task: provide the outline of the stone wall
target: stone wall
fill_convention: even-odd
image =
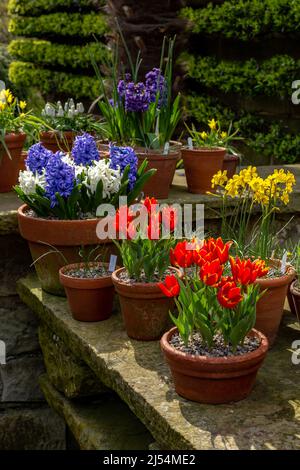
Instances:
[[[15,230],[16,213],[11,223],[5,218],[7,214],[3,218],[8,223],[0,224],[0,254],[1,258],[0,271],[0,340],[5,343],[6,355],[6,364],[2,364],[3,359],[0,353],[0,450],[33,449],[65,449],[65,425],[63,420],[46,404],[38,382],[39,375],[44,371],[43,359],[39,346],[37,330],[37,318],[26,305],[22,303],[16,292],[16,281],[30,270],[31,259],[27,244]]]

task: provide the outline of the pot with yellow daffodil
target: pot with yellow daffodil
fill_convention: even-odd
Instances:
[[[283,206],[287,206],[295,183],[295,176],[290,172],[283,169],[275,169],[273,173],[264,178],[259,175],[256,168],[249,166],[229,180],[225,172],[220,171],[212,178],[212,187],[222,199],[221,210],[221,217],[222,221],[221,232],[223,239],[235,240],[236,253],[245,255],[264,260],[269,268],[268,274],[257,282],[264,294],[257,303],[257,313],[256,328],[264,333],[268,338],[271,347],[274,343],[283,314],[284,304],[289,286],[295,277],[295,269],[283,259],[274,259],[273,253],[276,247],[277,234],[275,226],[276,216]]]
[[[208,123],[210,131],[207,133],[206,131],[198,132],[193,125],[191,129],[187,127],[190,135],[189,148],[182,148],[182,154],[189,193],[205,193],[211,190],[211,180],[214,174],[222,170],[225,156],[231,140],[238,139],[236,135],[238,131],[231,133],[232,124],[230,126],[228,132],[222,131],[220,125],[215,119],[211,119]]]
[[[20,168],[22,151],[26,137],[26,131],[38,126],[39,122],[31,113],[25,111],[26,105],[26,101],[20,101],[13,95],[9,89],[5,89],[0,92],[0,192],[9,192],[17,182],[18,173]]]

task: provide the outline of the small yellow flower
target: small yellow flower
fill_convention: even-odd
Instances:
[[[11,104],[13,102],[14,98],[13,94],[11,93],[9,89],[5,90],[5,97],[8,104]]]
[[[25,118],[26,114],[24,113],[20,113],[20,118]]]
[[[215,186],[219,186],[224,187],[225,185],[228,181],[227,172],[227,170],[221,171],[223,170],[219,170],[213,177],[211,181],[212,187],[213,189]]]
[[[4,110],[6,106],[6,103],[4,103],[0,101],[0,112]]]
[[[20,101],[19,105],[21,110],[24,110],[25,109],[27,105],[26,101]]]
[[[204,140],[206,140],[208,136],[206,132],[204,131],[200,133],[200,137]]]
[[[217,123],[214,118],[208,121],[208,126],[209,126],[211,130],[215,130],[217,126]]]
[[[226,139],[227,137],[227,132],[223,131],[221,133],[221,137],[222,139]]]

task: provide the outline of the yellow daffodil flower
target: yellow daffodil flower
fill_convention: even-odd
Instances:
[[[211,181],[212,187],[213,188],[216,186],[224,187],[227,182],[228,182],[227,171],[228,170],[221,171],[223,170],[219,170],[213,177]]]
[[[208,121],[208,126],[209,126],[211,130],[215,130],[217,126],[217,123],[214,118]]]
[[[200,133],[200,137],[204,140],[206,140],[208,136],[206,132],[204,131]]]
[[[24,110],[25,109],[27,105],[26,101],[20,101],[19,105],[21,110]]]

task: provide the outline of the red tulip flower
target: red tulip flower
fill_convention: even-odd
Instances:
[[[189,249],[189,244],[186,240],[182,242],[178,242],[175,248],[174,249],[170,249],[170,259],[173,266],[178,266],[184,268],[190,267],[193,263],[193,250]]]
[[[147,209],[148,213],[152,212],[151,211],[151,207],[157,205],[158,203],[157,199],[156,199],[153,197],[151,198],[147,196],[145,200],[144,199],[143,204]]]
[[[158,283],[158,285],[162,292],[168,297],[174,297],[179,295],[180,291],[180,286],[177,279],[174,275],[167,275],[165,279],[164,283]]]
[[[208,286],[217,287],[220,280],[223,272],[223,268],[219,260],[217,259],[216,259],[211,262],[206,262],[202,267],[200,271],[200,277],[203,282]]]
[[[206,261],[210,262],[214,260],[219,259],[220,263],[224,264],[228,261],[229,255],[229,250],[232,242],[224,243],[220,236],[218,239],[210,238],[204,241],[204,243],[200,250],[196,250],[194,254],[194,261],[198,266],[203,266]]]
[[[226,282],[219,290],[217,296],[218,301],[222,307],[230,309],[234,308],[242,301],[243,297],[241,294],[241,288],[236,285],[235,282]]]
[[[163,207],[161,211],[162,216],[162,220],[166,227],[167,229],[169,226],[170,231],[173,232],[175,228],[178,221],[178,216],[177,209],[171,206],[172,207]]]
[[[258,260],[252,261],[249,259],[245,260],[241,260],[237,257],[235,260],[233,257],[230,257],[230,261],[232,274],[235,282],[245,286],[251,284],[255,282],[257,278],[261,277],[267,274],[268,270],[263,260]]]

